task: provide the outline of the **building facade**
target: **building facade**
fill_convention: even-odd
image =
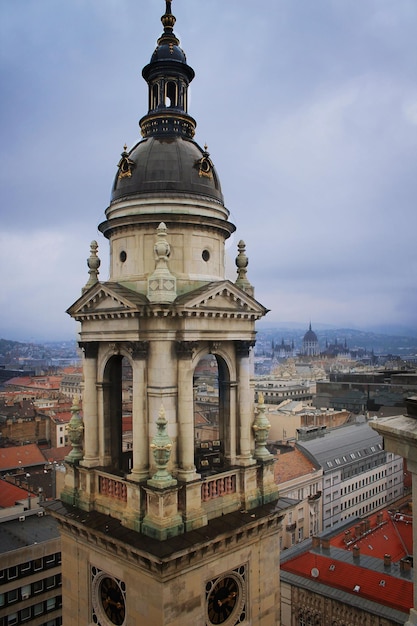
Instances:
[[[24,510],[0,519],[0,626],[15,626],[23,624],[31,624],[31,626],[62,626],[61,563],[61,544],[57,522],[53,518],[44,515],[44,509],[35,506],[30,510]]]
[[[140,121],[142,139],[129,151],[122,152],[105,221],[98,227],[110,243],[110,280],[98,281],[97,242],[92,242],[88,264],[90,277],[80,297],[67,312],[80,323],[84,373],[83,422],[75,404],[68,432],[74,450],[68,455],[66,481],[60,500],[49,508],[61,523],[63,564],[63,611],[65,626],[96,624],[103,626],[139,624],[166,626],[205,624],[279,625],[279,513],[276,508],[278,490],[274,480],[274,458],[265,447],[269,426],[261,400],[255,415],[250,360],[255,338],[255,324],[267,311],[254,297],[254,290],[247,277],[248,261],[243,241],[238,242],[236,282],[225,278],[225,242],[235,229],[224,204],[219,179],[209,153],[193,140],[196,123],[188,113],[188,85],[195,76],[173,31],[175,19],[167,0],[162,34],[143,74],[149,89],[148,112]],[[216,359],[219,382],[219,439],[204,443],[218,453],[196,468],[201,443],[196,442],[194,418],[194,374],[201,359],[211,354]],[[132,368],[132,450],[123,451],[123,408],[122,373],[125,360]]]
[[[323,467],[323,492],[322,496],[323,518],[323,530],[328,529],[350,518],[367,515],[400,498],[404,492],[404,470],[402,458],[384,450],[382,438],[370,428],[369,423],[366,422],[334,430],[313,440],[300,442],[296,445]]]

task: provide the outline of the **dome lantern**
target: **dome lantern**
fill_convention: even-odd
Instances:
[[[171,0],[166,0],[166,13],[160,18],[165,30],[157,41],[157,45],[149,64],[144,67],[142,72],[143,78],[147,81],[149,90],[149,112],[139,122],[143,137],[159,135],[178,135],[191,138],[195,135],[196,121],[187,113],[188,103],[188,87],[195,75],[194,71],[187,63],[185,54],[180,46],[180,42],[173,32],[176,19],[171,10]]]

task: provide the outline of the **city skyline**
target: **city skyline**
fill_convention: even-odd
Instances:
[[[197,119],[196,142],[207,146],[220,177],[227,207],[237,230],[228,247],[230,279],[235,280],[234,260],[239,239],[244,239],[249,260],[248,278],[255,287],[255,297],[270,310],[266,322],[328,323],[335,326],[416,325],[417,296],[414,200],[417,190],[414,162],[417,142],[417,93],[415,82],[414,26],[417,16],[417,6],[409,0],[352,3],[348,2],[265,1],[260,10],[253,3],[236,1],[203,3],[174,0],[172,6],[177,22],[175,31],[197,76],[191,86],[190,114]],[[3,281],[0,335],[13,339],[62,339],[76,337],[76,325],[65,312],[88,280],[89,241],[97,239],[101,261],[100,280],[108,278],[108,243],[96,230],[103,219],[116,169],[125,142],[131,148],[140,138],[137,122],[147,111],[147,86],[140,75],[163,29],[159,21],[166,5],[162,0],[140,3],[103,0],[56,6],[52,0],[28,1],[23,12],[15,2],[1,6],[1,71],[4,96],[0,104],[3,142],[1,183],[3,202],[0,254]]]

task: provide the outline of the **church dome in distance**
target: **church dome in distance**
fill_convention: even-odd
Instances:
[[[303,341],[306,342],[318,342],[318,339],[316,333],[313,331],[311,327],[311,323],[310,322],[309,330],[305,333]]]

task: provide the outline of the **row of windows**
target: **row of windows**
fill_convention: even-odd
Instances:
[[[353,483],[348,484],[347,486],[343,487],[341,491],[341,495],[345,495],[351,491],[355,491],[366,486],[370,483],[374,482],[383,478],[386,476],[386,469],[378,472]]]
[[[19,601],[25,600],[36,595],[54,588],[60,587],[62,583],[61,578],[61,574],[57,574],[34,582],[30,584],[24,585],[21,587],[13,589],[5,593],[0,593],[0,607],[7,606]]]
[[[373,457],[373,459],[367,462],[354,463],[350,466],[343,468],[342,473],[342,480],[346,480],[347,478],[352,477],[370,470],[375,467],[378,467],[385,464],[386,462],[384,453]]]
[[[343,455],[339,458],[335,458],[333,462],[330,460],[326,462],[327,466],[330,468],[334,466],[334,464],[339,465],[343,462],[343,463],[347,463],[358,458],[362,458],[362,453],[359,449],[355,452],[352,452],[346,455]],[[383,450],[382,446],[379,442],[378,444],[370,446],[370,448],[365,448],[363,452],[364,452],[365,456],[369,455],[370,453],[374,453],[378,450]]]
[[[382,491],[385,491],[385,485],[378,485],[372,489],[365,492],[361,492],[356,496],[351,499],[349,498],[348,500],[341,503],[341,510],[348,508],[357,504],[364,500],[368,500],[370,498],[374,496]]]
[[[353,516],[356,517],[365,515],[371,512],[376,509],[383,507],[386,503],[386,495],[374,501],[369,502],[362,507],[351,512],[344,516],[341,516],[341,521],[346,520]]]
[[[30,623],[31,620],[47,613],[58,609],[62,607],[61,595],[36,604],[32,606],[24,608],[0,619],[0,626],[16,626],[21,624]],[[62,626],[62,618],[59,617],[46,621],[43,626]]]
[[[39,558],[14,566],[0,570],[0,585],[11,581],[15,579],[31,575],[36,572],[49,569],[57,566],[61,564],[61,552],[56,553]]]

